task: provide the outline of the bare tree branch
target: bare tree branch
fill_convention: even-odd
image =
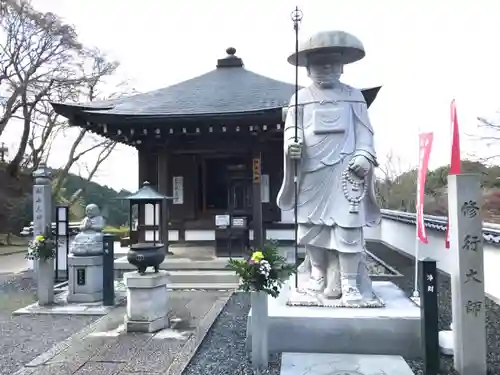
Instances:
[[[95,162],[93,167],[88,171],[88,175],[86,179],[87,181],[91,181],[94,177],[103,162],[107,160],[116,146],[116,142],[108,142],[101,150]],[[72,195],[70,199],[69,204],[71,205],[76,202],[84,191],[84,189],[80,189]]]

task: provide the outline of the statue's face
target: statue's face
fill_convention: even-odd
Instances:
[[[343,64],[339,62],[335,55],[330,53],[313,53],[308,58],[308,73],[313,82],[319,86],[325,88],[331,87],[338,83],[343,71]]]
[[[89,217],[95,217],[99,215],[99,209],[97,205],[93,204],[89,204],[86,208],[86,215]]]

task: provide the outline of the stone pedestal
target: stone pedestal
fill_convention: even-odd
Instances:
[[[35,268],[37,284],[37,292],[38,304],[41,306],[45,306],[53,304],[54,300],[54,259],[49,259],[45,260],[36,260],[36,268]]]
[[[103,259],[102,255],[92,256],[76,256],[71,253],[68,257],[69,276],[68,287],[69,291],[67,299],[72,303],[84,303],[101,301],[103,297]]]
[[[269,354],[267,346],[268,344],[268,295],[264,292],[251,292],[251,302],[252,310],[254,313],[250,328],[252,333],[252,364],[255,370],[267,368],[269,360]]]
[[[281,352],[304,353],[337,353],[399,355],[409,359],[421,356],[420,309],[407,298],[403,291],[391,282],[377,281],[373,283],[373,291],[380,300],[384,302],[385,306],[377,308],[358,308],[303,306],[287,306],[282,299],[275,299],[269,296],[268,321],[268,348],[271,353]],[[249,312],[247,328],[247,350],[251,349],[251,328],[252,311]]]
[[[127,288],[127,313],[125,318],[126,330],[129,332],[155,332],[168,327],[169,323],[167,313],[168,293],[167,295],[168,273],[164,271],[160,271],[157,273],[147,273],[142,275],[137,272],[124,273],[124,282]]]

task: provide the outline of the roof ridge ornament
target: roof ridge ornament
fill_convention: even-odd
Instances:
[[[219,59],[218,59],[216,68],[232,68],[236,67],[241,68],[244,66],[242,59],[236,56],[236,49],[233,47],[228,47],[226,50],[227,55],[225,58]]]

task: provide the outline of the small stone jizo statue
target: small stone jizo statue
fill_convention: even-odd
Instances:
[[[362,227],[376,225],[380,222],[380,212],[374,193],[374,168],[377,164],[374,142],[374,133],[368,115],[366,102],[361,91],[339,81],[344,65],[362,59],[365,54],[363,44],[354,36],[341,31],[319,32],[301,45],[298,56],[299,66],[305,67],[313,84],[298,91],[298,108],[295,108],[295,96],[291,99],[285,122],[284,139],[285,162],[283,183],[278,196],[278,206],[283,210],[293,210],[295,205],[294,192],[294,163],[298,161],[298,198],[297,205],[298,227],[298,244],[306,246],[306,259],[298,271],[309,273],[309,281],[305,288],[308,293],[317,294],[329,299],[341,298],[344,304],[357,304],[361,301],[373,298],[372,289],[365,262],[365,245]],[[295,143],[295,116],[298,116],[298,139]],[[287,60],[294,65],[296,57],[294,53]]]
[[[94,204],[87,205],[85,210],[86,216],[80,224],[80,228],[81,232],[75,236],[75,238],[72,244],[71,251],[75,256],[88,256],[99,255],[103,253],[103,236],[102,231],[105,226],[105,220],[101,215],[98,206]]]

